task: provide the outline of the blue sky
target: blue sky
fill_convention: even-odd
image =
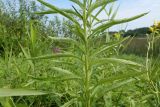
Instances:
[[[134,21],[130,22],[126,24],[119,25],[112,28],[114,30],[120,30],[126,28],[127,25],[127,29],[133,29],[141,27],[145,27],[153,25],[153,23],[155,20],[159,20],[160,22],[160,0],[117,0],[117,2],[115,2],[115,6],[120,5],[120,7],[116,18],[118,19],[121,18],[125,18],[140,14],[140,13],[149,12],[147,11],[151,12],[147,15],[141,18]],[[70,8],[72,4],[70,4],[72,3],[68,1],[70,0],[46,0],[49,2],[61,8]],[[101,14],[99,17],[103,19],[107,18],[105,14]]]

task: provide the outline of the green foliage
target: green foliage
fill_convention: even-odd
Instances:
[[[138,28],[133,30],[129,30],[125,32],[123,36],[126,37],[126,36],[139,37],[144,37],[145,39],[146,35],[146,34],[150,34],[151,32],[148,27],[144,27],[142,28]]]
[[[103,1],[95,0],[69,0],[76,4],[72,6],[72,9],[62,9],[52,5],[42,0],[37,0],[47,7],[47,10],[37,10],[35,4],[32,4],[34,11],[27,13],[27,15],[22,12],[25,8],[24,4],[29,3],[21,0],[21,5],[20,12],[26,21],[26,24],[21,26],[24,31],[24,39],[18,39],[11,45],[6,45],[6,39],[2,38],[6,36],[1,36],[3,41],[4,52],[2,57],[0,57],[0,87],[3,87],[0,90],[0,100],[1,106],[8,107],[41,107],[45,106],[52,107],[115,107],[113,106],[120,107],[136,106],[138,107],[149,106],[157,107],[159,103],[159,61],[153,58],[147,57],[146,63],[144,57],[140,57],[132,55],[122,55],[119,51],[123,44],[121,44],[130,38],[123,38],[117,33],[109,39],[105,39],[112,35],[104,33],[112,26],[137,19],[145,15],[146,13],[130,18],[117,20],[116,15],[118,11],[118,7],[114,10],[112,3],[116,0],[101,0]],[[62,21],[56,16],[52,18],[54,19],[49,21],[46,17],[42,16],[48,14],[59,14],[65,17]],[[108,19],[99,20],[98,15],[104,11],[109,16]],[[148,43],[152,46],[153,40],[153,35],[148,39]],[[6,35],[10,34],[11,29],[1,33]],[[149,56],[155,56],[150,52],[154,51],[149,48],[148,51]],[[12,19],[14,19],[9,13],[2,11]],[[0,26],[7,29],[6,24],[7,21]],[[15,52],[14,47],[18,47],[17,55]],[[14,34],[11,40],[12,42],[16,34]],[[21,16],[14,21],[21,19]],[[58,51],[54,51],[54,48],[58,49]],[[15,28],[21,24],[15,25]],[[4,19],[8,20],[5,15]],[[110,8],[106,10],[106,6]],[[34,90],[44,90],[42,91],[36,91]],[[31,5],[26,4],[30,7]],[[25,90],[30,89],[32,90]]]
[[[17,96],[24,96],[37,95],[43,95],[46,93],[35,91],[36,90],[32,90],[18,89],[10,89],[2,88],[4,89],[0,89],[0,97],[4,97]]]
[[[47,36],[59,36],[72,37],[72,34],[70,30],[67,30],[65,25],[66,23],[70,25],[71,25],[71,22],[67,20],[63,19],[64,20],[59,20],[58,17],[54,17],[53,20],[49,20],[47,16],[42,15],[38,15],[34,14],[34,12],[39,10],[43,11],[45,9],[41,6],[38,6],[35,1],[16,0],[12,1],[13,0],[8,0],[8,2],[6,2],[2,0],[0,3],[0,5],[3,5],[0,8],[0,51],[1,55],[5,55],[4,54],[3,52],[6,50],[13,50],[13,53],[18,54],[21,52],[21,48],[19,46],[19,42],[22,46],[26,47],[30,47],[33,50],[33,44],[35,45],[39,45],[36,43],[41,42],[44,46],[44,43],[47,47],[48,48],[52,48],[51,43],[52,45],[51,41],[48,41]],[[29,42],[27,41],[31,39],[32,39],[32,43]],[[35,32],[34,33],[32,29],[34,29]],[[45,50],[40,50],[43,51],[47,51]],[[36,51],[38,51],[39,50],[34,50]],[[32,47],[30,45],[32,44]]]
[[[131,37],[122,44],[125,45],[125,47],[122,52],[123,53],[130,54],[134,54],[140,56],[146,57],[148,48],[148,41],[147,37],[141,37],[143,38],[135,37]],[[154,57],[158,57],[159,55],[160,50],[158,46],[159,46],[160,42],[159,43],[159,38],[158,38],[156,39],[155,39],[153,44],[154,50],[150,50],[150,52],[153,52],[154,56]],[[153,34],[148,34],[148,36],[151,35]]]
[[[76,99],[71,99],[66,103],[63,106],[75,105],[76,106],[90,107],[96,105],[96,103],[99,99],[105,95],[105,93],[133,81],[132,77],[139,75],[144,72],[142,72],[132,73],[131,74],[125,73],[120,76],[116,77],[116,75],[111,75],[113,76],[111,77],[115,79],[110,79],[111,81],[107,84],[104,79],[109,77],[109,75],[105,74],[99,74],[100,70],[101,69],[108,70],[104,67],[106,63],[123,63],[138,67],[143,65],[141,65],[131,61],[121,59],[113,58],[109,58],[112,56],[110,55],[105,56],[105,53],[113,52],[112,51],[114,49],[114,45],[111,41],[109,44],[106,44],[99,49],[94,47],[94,39],[97,38],[100,33],[105,31],[106,29],[115,25],[131,21],[146,15],[146,13],[129,18],[118,20],[113,19],[108,21],[105,21],[104,24],[100,24],[95,27],[93,25],[98,22],[100,22],[100,21],[97,17],[100,12],[109,4],[115,1],[113,0],[105,1],[107,0],[99,1],[86,0],[82,1],[76,0],[78,1],[72,1],[80,7],[81,8],[77,9],[73,6],[73,10],[69,10],[61,9],[42,0],[37,0],[41,3],[50,9],[52,10],[47,11],[42,13],[38,12],[37,14],[59,14],[70,20],[73,23],[72,26],[68,26],[69,28],[77,38],[72,40],[73,39],[58,38],[60,39],[53,38],[53,40],[59,41],[63,42],[68,40],[72,43],[73,49],[68,49],[66,53],[66,51],[52,55],[43,56],[31,58],[32,60],[56,58],[60,60],[64,60],[66,59],[66,61],[73,60],[71,61],[75,64],[71,64],[71,66],[54,66],[52,67],[56,74],[51,78],[56,78],[51,80],[56,82],[60,75],[62,79],[63,77],[63,81],[67,83],[71,90],[66,90],[66,92],[71,98],[75,98]],[[96,8],[97,10],[99,7],[103,7],[101,11],[101,8],[96,15],[97,16],[92,15],[92,14]],[[73,75],[78,78],[73,80],[68,77],[73,77]],[[73,85],[74,87],[70,86],[70,83],[77,83]],[[120,40],[116,42],[118,44],[124,40]],[[103,89],[105,87],[106,91],[102,92],[101,89]],[[73,15],[78,18],[76,19],[70,16]],[[77,43],[79,48],[75,50],[74,48],[77,47]],[[78,66],[77,70],[74,66]],[[114,85],[110,85],[110,83],[114,83]],[[79,25],[81,21],[82,25]],[[62,59],[62,57],[65,58],[65,59]],[[97,79],[94,78],[97,77]],[[98,19],[99,21],[96,20]]]

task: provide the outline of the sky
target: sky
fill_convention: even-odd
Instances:
[[[111,28],[113,30],[121,30],[126,28],[129,29],[133,29],[143,27],[148,27],[152,25],[153,25],[154,21],[160,21],[160,0],[117,0],[114,5],[116,6],[120,5],[116,19],[126,18],[134,16],[145,12],[149,12],[149,14],[139,19],[133,21],[126,24],[122,24]],[[59,7],[60,8],[71,8],[72,4],[69,0],[46,0],[49,2]],[[104,13],[99,15],[100,18],[105,19],[107,18],[105,14]]]

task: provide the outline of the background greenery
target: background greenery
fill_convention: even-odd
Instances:
[[[83,82],[71,74],[78,75],[83,75],[82,68],[83,70],[83,64],[78,60],[71,57],[67,58],[59,58],[59,56],[66,57],[61,54],[57,56],[54,54],[61,53],[70,52],[83,59],[85,55],[79,48],[69,41],[60,39],[60,41],[55,39],[55,37],[66,37],[78,41],[80,47],[83,51],[84,46],[81,39],[74,34],[73,29],[69,29],[67,28],[73,26],[73,22],[69,20],[60,18],[55,15],[51,19],[40,13],[38,15],[34,12],[47,10],[43,5],[37,5],[35,1],[15,0],[7,0],[7,2],[0,0],[0,73],[0,87],[6,89],[6,90],[0,90],[0,96],[2,96],[8,88],[31,89],[41,90],[49,94],[41,96],[22,96],[24,93],[19,97],[16,95],[8,95],[7,97],[0,97],[0,106],[9,107],[60,107],[58,106],[67,107],[84,107],[85,101],[81,100],[86,97],[83,94]],[[106,59],[108,62],[102,65],[93,65],[94,74],[91,78],[91,86],[96,86],[101,79],[108,82],[96,90],[101,90],[95,95],[94,106],[97,107],[146,107],[156,107],[160,106],[160,68],[159,54],[158,39],[153,39],[154,35],[159,36],[159,33],[150,32],[147,27],[133,30],[116,32],[117,36],[112,33],[108,33],[105,31],[101,32],[99,36],[93,39],[89,46],[93,48],[92,52],[97,52],[97,49],[107,46],[112,47],[102,53],[94,58],[117,58],[115,59]],[[38,95],[44,94],[45,93],[31,92],[26,92],[26,93]],[[49,54],[50,54],[58,58],[58,60],[50,58]],[[75,101],[76,96],[80,96],[76,103],[71,103]],[[126,40],[125,36],[134,36]],[[17,93],[21,92],[19,89],[12,92]],[[107,36],[109,36],[109,42],[105,41]],[[37,60],[27,60],[34,57]],[[142,71],[146,72],[142,75],[140,75]],[[139,63],[144,66],[139,67]],[[16,96],[14,97],[8,97],[10,96]],[[68,72],[69,70],[73,72]]]

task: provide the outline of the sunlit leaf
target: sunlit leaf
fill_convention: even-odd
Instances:
[[[94,66],[94,64],[99,64],[112,63],[110,62],[114,63],[117,63],[130,65],[142,67],[144,66],[142,65],[132,61],[123,59],[113,58],[101,58],[103,59],[100,58],[92,62]]]
[[[146,15],[147,14],[149,13],[144,13],[130,18],[127,18],[119,20],[112,20],[95,28],[94,30],[93,28],[93,34],[91,35],[94,35],[100,31],[102,32],[108,28],[109,28],[115,25],[123,23],[129,22],[133,20],[137,19]]]
[[[64,13],[68,13],[77,17],[81,19],[82,19],[82,16],[79,14],[70,9],[61,9],[59,10],[66,12]],[[39,12],[35,12],[35,14],[43,15],[48,14],[58,14],[58,12],[54,10],[47,10],[45,11]]]
[[[112,82],[117,80],[126,79],[133,77],[141,76],[141,75],[145,73],[146,72],[140,72],[132,71],[134,72],[124,73],[116,75],[115,75],[112,77],[106,78],[99,80],[98,85]]]
[[[48,94],[40,91],[33,90],[19,89],[12,89],[0,88],[0,97],[4,97],[15,96],[24,96],[37,95],[41,95]]]
[[[79,23],[69,14],[63,11],[57,7],[48,3],[43,1],[44,0],[36,0],[38,1],[49,8],[55,11],[65,17],[72,21],[76,24],[79,25]]]

